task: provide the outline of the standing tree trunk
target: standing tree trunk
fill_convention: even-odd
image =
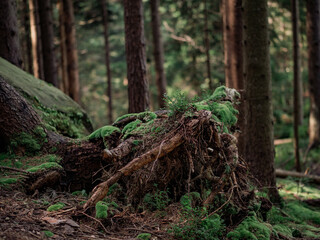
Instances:
[[[79,95],[80,87],[79,79],[78,62],[77,48],[76,39],[76,34],[74,17],[73,2],[70,0],[62,0],[63,2],[62,7],[63,5],[64,19],[64,24],[66,41],[67,59],[68,78],[69,86],[69,96],[78,103],[80,100],[80,93]]]
[[[112,85],[111,84],[112,82],[110,64],[110,54],[109,43],[108,24],[108,13],[106,4],[105,0],[101,0],[102,13],[103,17],[104,34],[105,44],[105,59],[106,63],[107,79],[107,90],[106,92],[108,100],[108,117],[110,125],[113,121],[112,112],[112,94],[111,90]]]
[[[299,147],[299,126],[302,122],[303,115],[302,114],[302,84],[300,70],[300,60],[299,37],[299,0],[291,0],[292,14],[292,18],[293,40],[293,44],[294,76],[294,80],[293,84],[294,86],[294,137],[295,159],[295,165],[296,171],[300,172],[301,170],[300,160]]]
[[[268,23],[268,11],[267,0],[251,1],[253,0],[244,0],[243,3],[244,55],[244,72],[246,99],[245,103],[246,125],[245,134],[246,140],[245,155],[252,174],[258,180],[260,184],[268,190],[271,201],[279,201],[279,195],[276,186],[274,167],[274,153],[273,136],[271,86],[271,80],[269,48]]]
[[[127,72],[128,84],[129,109],[129,113],[140,112],[145,111],[149,106],[149,93],[147,76],[146,67],[146,62],[145,43],[144,32],[143,9],[142,0],[124,0],[125,33],[126,51]]]
[[[43,60],[42,52],[41,33],[39,21],[38,2],[38,0],[29,0],[30,23],[31,42],[32,44],[32,56],[33,60],[32,64],[33,68],[33,73],[35,77],[40,79],[44,79]]]
[[[209,81],[209,89],[212,90],[213,90],[213,86],[211,74],[210,54],[210,44],[209,35],[208,18],[208,11],[207,0],[205,0],[205,30],[204,28],[205,34],[205,44],[206,58],[207,76],[207,77]]]
[[[309,130],[309,149],[319,145],[320,141],[320,17],[319,13],[320,9],[320,1],[316,0],[307,0],[307,30],[308,52],[308,64],[309,80],[310,102],[310,107]]]
[[[23,62],[23,69],[31,74],[33,74],[32,59],[32,48],[30,34],[30,17],[29,12],[28,1],[26,0],[22,0],[21,9],[21,28],[22,28],[20,36],[20,40],[21,44],[20,45],[22,50]]]
[[[62,83],[61,88],[66,95],[69,95],[69,85],[68,78],[67,59],[67,54],[66,41],[66,37],[64,23],[63,3],[63,1],[61,0],[58,1],[59,19],[60,41],[60,63],[61,75]]]
[[[242,4],[242,0],[222,0],[223,22],[223,31],[224,53],[225,75],[226,86],[230,88],[234,88],[240,92],[243,93],[244,88],[243,71],[243,58],[242,35],[242,13],[241,8]],[[239,155],[244,156],[245,138],[243,132],[245,128],[245,121],[244,116],[245,112],[242,94],[241,95],[242,103],[236,107],[239,111],[237,127],[241,130],[237,137],[238,143]]]
[[[160,108],[164,108],[165,106],[164,96],[166,93],[166,78],[164,70],[164,51],[162,37],[160,29],[160,18],[158,9],[159,7],[159,0],[151,0],[150,2],[152,19],[151,22],[152,26],[153,42],[153,51],[155,60],[156,78],[156,82],[158,90],[158,103]]]
[[[19,67],[21,67],[22,63],[22,59],[20,54],[19,45],[18,29],[16,13],[16,4],[14,0],[1,0],[0,3],[0,56]]]
[[[53,24],[51,4],[50,0],[38,0],[39,14],[41,34],[42,50],[43,56],[44,76],[44,80],[58,88],[59,86],[58,81],[58,77],[56,60],[54,46],[54,39]]]

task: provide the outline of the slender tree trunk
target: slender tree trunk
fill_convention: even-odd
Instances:
[[[309,80],[310,102],[310,107],[309,130],[309,149],[319,145],[320,141],[320,14],[319,16],[320,8],[320,1],[316,0],[307,0],[307,30],[308,52],[308,64]]]
[[[300,70],[300,58],[299,35],[299,0],[291,0],[292,14],[292,18],[293,40],[293,49],[294,71],[294,83],[293,81],[294,89],[294,137],[295,159],[295,165],[296,171],[300,172],[301,170],[300,160],[299,147],[299,126],[302,122],[303,115],[302,114],[302,84]]]
[[[140,112],[145,111],[149,106],[149,93],[147,76],[146,65],[145,41],[144,32],[143,9],[142,0],[124,0],[125,33],[126,51],[127,72],[128,84],[129,109],[129,113]]]
[[[278,201],[279,197],[276,185],[274,167],[274,156],[273,133],[271,91],[271,81],[269,49],[268,22],[268,11],[267,0],[251,1],[253,0],[243,0],[244,58],[244,73],[246,97],[245,107],[246,111],[246,124],[245,135],[246,139],[245,154],[248,164],[252,173],[262,186],[267,188],[272,201]]]
[[[38,0],[29,0],[30,23],[30,29],[32,48],[32,57],[33,61],[32,63],[33,69],[33,73],[35,77],[40,79],[44,79],[43,60],[42,52],[41,33],[39,21],[38,2]]]
[[[159,9],[158,11],[159,5],[159,0],[152,0],[150,1],[151,11],[152,20],[151,22],[152,26],[153,42],[153,51],[155,60],[156,78],[156,82],[158,90],[158,103],[160,108],[164,108],[165,106],[164,96],[166,93],[166,78],[164,70],[164,51],[161,31],[160,29],[161,21],[160,23]]]
[[[29,12],[28,1],[26,0],[22,0],[21,9],[21,27],[20,40],[21,44],[20,45],[22,50],[23,62],[23,69],[31,74],[33,74],[32,60],[32,48],[30,34],[30,17]]]
[[[59,86],[58,81],[58,77],[56,60],[54,46],[54,38],[53,25],[52,12],[50,0],[38,0],[39,14],[41,34],[41,38],[43,54],[44,77],[44,80],[58,88]]]
[[[244,81],[243,78],[243,58],[242,35],[242,12],[241,10],[242,0],[222,0],[223,22],[223,31],[224,53],[225,75],[226,86],[230,88],[234,88],[241,93],[242,103],[237,106],[238,111],[239,109],[238,121],[237,125],[240,130],[237,137],[238,143],[239,155],[244,156],[244,152],[245,138],[243,132],[245,128],[245,121],[244,116],[245,112],[243,100]]]
[[[242,14],[241,10],[242,0],[223,0],[223,24],[224,54],[226,86],[232,88],[239,90],[243,90],[244,86],[243,75],[243,67],[242,60],[243,62],[242,45]]]
[[[0,3],[0,56],[19,67],[21,67],[22,63],[22,59],[20,54],[19,45],[18,28],[16,12],[16,4],[14,0],[1,0]]]
[[[205,30],[204,28],[205,34],[205,44],[206,58],[207,76],[207,77],[209,81],[209,89],[212,90],[213,90],[213,86],[211,74],[210,54],[210,44],[209,35],[208,18],[208,11],[207,0],[205,0]]]
[[[112,110],[112,91],[111,93],[112,86],[112,82],[110,64],[110,55],[109,42],[108,23],[108,13],[107,9],[106,0],[101,0],[102,13],[103,17],[104,34],[105,44],[105,60],[106,64],[107,80],[107,89],[106,93],[108,100],[108,117],[110,125],[113,121]]]
[[[76,34],[74,18],[73,2],[70,0],[63,0],[64,20],[64,24],[66,40],[67,54],[67,62],[69,87],[69,96],[78,103],[80,100],[80,85],[79,80],[78,61],[77,49],[76,38]]]
[[[60,66],[61,72],[62,86],[63,92],[67,95],[69,95],[69,87],[68,76],[67,61],[67,57],[66,38],[64,22],[63,3],[63,1],[61,0],[58,1],[59,19],[60,41]]]

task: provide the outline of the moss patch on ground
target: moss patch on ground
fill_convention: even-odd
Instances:
[[[89,140],[99,138],[103,138],[107,137],[111,135],[115,132],[121,133],[120,129],[116,127],[112,126],[105,126],[98,129],[91,133],[88,137]]]
[[[100,219],[104,219],[108,217],[108,204],[106,202],[100,201],[98,202],[97,202],[95,206],[96,214],[96,218]]]
[[[35,172],[45,170],[52,168],[55,168],[62,169],[62,168],[58,163],[54,162],[46,162],[48,163],[44,163],[40,165],[32,167],[26,170],[29,172]]]
[[[53,211],[57,211],[63,208],[65,205],[65,204],[60,202],[55,204],[54,204],[48,207],[47,210],[49,212]]]

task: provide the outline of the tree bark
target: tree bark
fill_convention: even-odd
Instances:
[[[320,17],[319,13],[320,9],[320,2],[316,0],[306,0],[307,8],[307,31],[308,53],[308,71],[310,98],[310,107],[309,130],[309,149],[319,145],[320,141]]]
[[[38,0],[39,14],[41,34],[41,39],[43,55],[44,76],[44,80],[58,88],[59,86],[58,81],[58,77],[56,59],[54,47],[54,39],[53,24],[51,4],[50,0]]]
[[[21,9],[21,22],[22,32],[20,36],[21,36],[21,46],[23,58],[23,69],[31,74],[33,74],[32,59],[32,48],[30,34],[30,18],[28,5],[28,1],[26,0],[22,0]]]
[[[143,9],[142,0],[124,0],[125,33],[126,51],[127,72],[128,84],[129,113],[140,112],[145,111],[149,106],[149,91],[146,68],[146,62],[145,43],[144,32]]]
[[[80,88],[79,78],[78,61],[77,49],[76,38],[76,34],[74,18],[73,2],[70,0],[63,0],[64,24],[66,41],[67,55],[68,83],[69,81],[69,96],[74,100],[79,103],[80,99],[80,92],[79,94]]]
[[[302,110],[303,103],[302,94],[302,85],[300,69],[300,57],[299,34],[299,0],[291,0],[292,14],[292,18],[293,40],[293,50],[294,72],[294,83],[293,81],[294,89],[294,97],[293,95],[294,101],[294,138],[295,160],[295,165],[296,171],[300,172],[301,170],[300,158],[299,147],[299,126],[302,122],[303,117]]]
[[[111,70],[110,65],[110,51],[109,46],[108,19],[108,13],[107,9],[106,0],[101,0],[102,13],[103,17],[104,34],[105,46],[105,61],[106,65],[107,81],[107,88],[106,93],[108,100],[108,117],[110,125],[113,121],[112,110],[112,90],[111,92],[112,86]]]
[[[207,0],[205,0],[205,30],[204,28],[205,34],[205,44],[206,58],[207,76],[207,77],[209,81],[209,89],[212,90],[213,90],[213,86],[211,74],[210,54],[210,44],[209,35],[208,18],[208,11]]]
[[[224,52],[225,80],[226,86],[230,88],[234,88],[241,93],[241,103],[237,107],[239,112],[237,126],[240,131],[237,135],[238,143],[239,154],[244,157],[245,137],[243,132],[245,128],[245,121],[244,116],[245,112],[243,100],[244,87],[243,70],[243,57],[242,34],[242,12],[241,10],[242,0],[222,0],[223,22],[223,32]]]
[[[32,48],[32,56],[33,60],[32,64],[33,68],[33,73],[35,77],[40,79],[44,79],[43,60],[42,52],[41,33],[39,21],[38,2],[38,0],[29,0],[30,23],[30,29]]]
[[[230,88],[234,88],[238,90],[244,90],[243,72],[242,35],[242,14],[241,10],[242,0],[222,0],[223,8],[223,29],[224,51],[225,75],[226,86]]]
[[[14,0],[2,0],[0,3],[0,56],[17,66],[20,67],[22,66],[22,59],[20,53],[19,44],[18,29],[16,11],[16,4]]]
[[[166,87],[167,83],[165,74],[164,69],[164,51],[161,31],[160,28],[161,24],[158,7],[159,9],[159,0],[152,0],[150,1],[151,13],[151,18],[152,16],[151,22],[152,26],[153,44],[153,51],[155,62],[156,77],[156,81],[158,92],[158,100],[159,108],[164,108],[165,106],[164,96],[166,93]]]
[[[271,79],[269,49],[268,22],[268,11],[267,0],[254,1],[248,0],[244,0],[243,3],[244,55],[244,72],[246,99],[245,102],[245,114],[246,124],[245,135],[246,141],[245,152],[246,160],[253,175],[259,182],[262,186],[267,188],[272,201],[279,201],[279,195],[276,186],[274,167],[274,156],[273,133],[271,91]]]
[[[60,64],[61,74],[62,84],[61,88],[66,95],[69,95],[69,85],[68,76],[67,61],[67,57],[66,38],[64,22],[63,3],[63,1],[61,0],[58,1],[59,19],[60,41]]]

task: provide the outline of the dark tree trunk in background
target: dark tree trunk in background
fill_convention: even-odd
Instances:
[[[225,81],[226,86],[230,88],[234,88],[240,92],[242,97],[242,103],[236,107],[239,110],[238,121],[237,125],[241,132],[237,134],[239,154],[244,157],[245,137],[243,133],[245,126],[244,112],[245,114],[243,99],[244,82],[243,77],[243,57],[242,34],[242,0],[222,0],[223,22],[223,31],[224,53],[225,75]]]
[[[274,156],[273,133],[271,91],[271,79],[270,66],[269,47],[268,24],[268,11],[267,0],[251,1],[253,0],[243,0],[244,58],[244,72],[246,99],[245,100],[245,114],[246,124],[245,135],[246,141],[245,152],[246,160],[253,175],[268,192],[272,201],[279,201],[279,195],[276,186],[274,167]]]
[[[310,102],[310,107],[309,130],[309,149],[319,145],[320,141],[320,17],[319,13],[320,9],[320,1],[316,0],[307,0],[307,30],[308,52],[308,72],[309,80]]]
[[[300,160],[299,147],[299,126],[302,122],[303,115],[302,110],[303,103],[302,96],[302,85],[300,69],[300,58],[299,35],[299,0],[291,0],[292,14],[292,18],[293,40],[293,49],[294,71],[294,83],[293,81],[294,89],[294,137],[295,159],[295,165],[296,171],[300,172],[301,170]]]
[[[58,76],[56,60],[55,54],[54,43],[53,21],[52,14],[51,4],[50,0],[38,0],[39,14],[41,34],[42,51],[43,55],[44,76],[44,80],[58,88],[59,87],[58,80]]]
[[[164,51],[162,38],[161,29],[160,28],[161,24],[158,7],[159,9],[159,0],[150,0],[151,12],[152,21],[151,22],[152,26],[153,44],[153,50],[155,62],[156,77],[156,81],[158,92],[158,103],[160,108],[164,108],[165,106],[164,96],[166,93],[166,78],[164,70]]]
[[[66,37],[64,23],[63,3],[63,2],[64,1],[60,0],[58,2],[59,17],[59,21],[60,41],[60,62],[61,80],[61,88],[66,95],[69,95],[69,84],[68,79],[67,60],[67,54],[66,41]]]
[[[108,100],[108,119],[110,124],[112,124],[113,120],[112,111],[112,91],[111,93],[112,85],[111,71],[110,64],[110,55],[109,42],[108,23],[108,14],[106,0],[101,0],[102,13],[103,19],[104,32],[105,48],[105,61],[106,65],[107,81],[107,88],[106,93]]]
[[[73,5],[73,1],[69,0],[63,0],[64,24],[66,41],[67,59],[68,78],[69,88],[69,96],[78,103],[80,100],[80,92],[79,94],[80,88],[79,78],[78,65],[78,57],[77,53],[76,34]]]
[[[147,76],[146,65],[145,40],[144,36],[144,32],[143,9],[142,0],[124,0],[125,33],[126,51],[127,72],[128,84],[129,109],[129,113],[140,112],[145,111],[149,106],[149,93]]]
[[[44,79],[43,60],[42,52],[41,33],[39,21],[38,2],[38,0],[29,0],[30,23],[30,29],[32,48],[32,57],[33,61],[32,63],[33,69],[33,73],[35,77],[40,79]]]
[[[1,0],[0,3],[0,56],[19,67],[21,67],[22,63],[22,59],[20,54],[19,45],[18,29],[16,11],[16,4],[15,0]]]
[[[208,11],[207,0],[205,0],[205,30],[204,28],[205,34],[205,44],[206,58],[207,76],[207,77],[209,81],[209,89],[212,90],[213,90],[213,86],[211,74],[210,53],[210,44],[209,35],[208,18]]]
[[[22,0],[21,8],[21,27],[20,40],[21,44],[20,44],[22,51],[21,50],[23,57],[23,69],[31,74],[33,74],[32,60],[32,49],[30,33],[30,17],[28,4],[28,0]]]

